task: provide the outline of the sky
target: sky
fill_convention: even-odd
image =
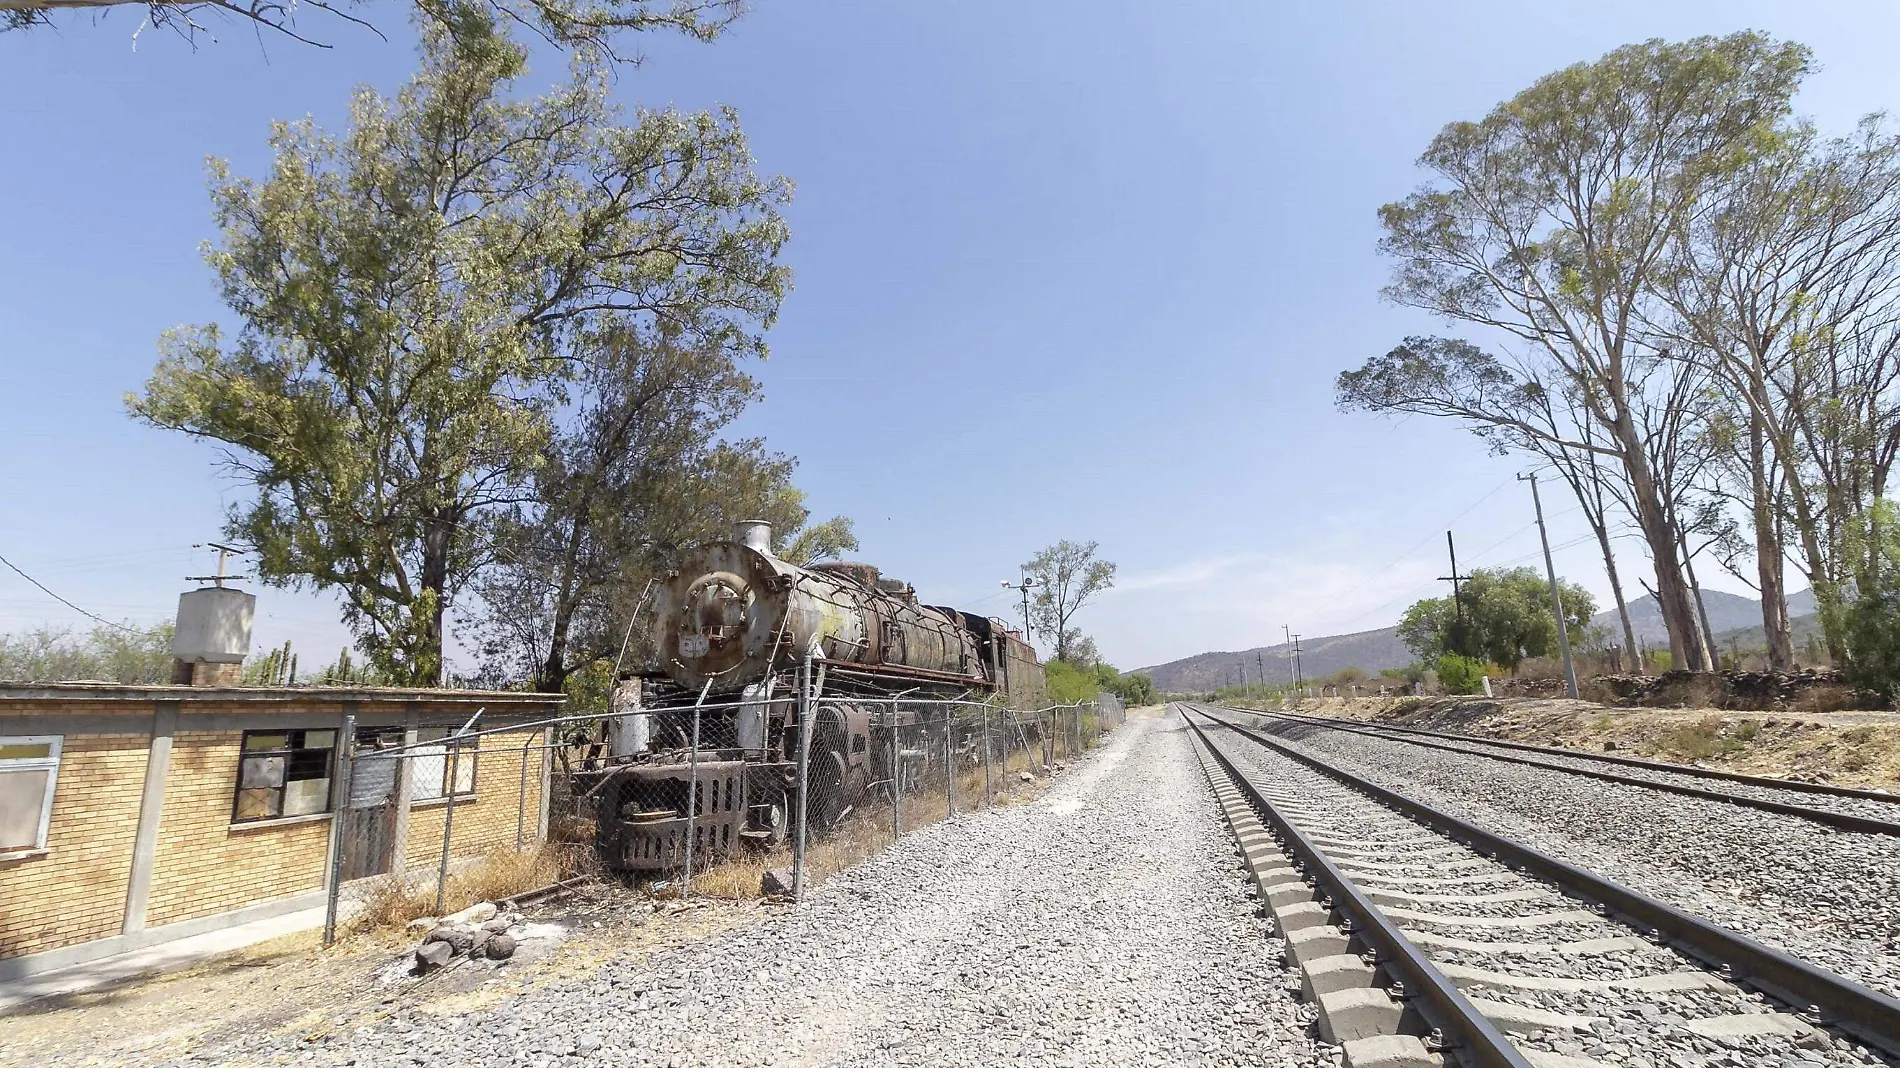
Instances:
[[[999,615],[1013,611],[1018,565],[1055,540],[1095,541],[1118,569],[1115,587],[1076,617],[1110,662],[1128,669],[1203,652],[1390,625],[1411,600],[1440,593],[1445,530],[1457,532],[1460,568],[1540,562],[1524,469],[1449,424],[1336,413],[1332,378],[1437,322],[1383,302],[1376,210],[1422,181],[1413,160],[1446,122],[1477,118],[1542,75],[1629,42],[1757,29],[1811,45],[1820,64],[1797,103],[1828,132],[1900,101],[1900,10],[1888,4],[1579,2],[1501,3],[976,2],[953,4],[765,0],[714,45],[651,36],[615,91],[626,106],[736,107],[760,169],[796,182],[786,257],[795,281],[756,373],[766,397],[733,428],[794,456],[815,514],[855,519],[863,558],[914,584],[926,600]],[[0,555],[76,606],[114,621],[160,622],[215,558],[201,549],[249,489],[219,468],[214,447],[130,421],[123,400],[149,377],[164,329],[229,319],[199,250],[213,236],[203,161],[221,156],[242,176],[266,173],[270,122],[307,116],[340,129],[352,87],[399,88],[416,61],[400,4],[369,0],[387,39],[311,14],[299,27],[334,46],[321,50],[224,22],[194,48],[123,9],[0,40],[0,395]],[[293,641],[304,664],[328,662],[347,641],[332,595],[261,588],[256,645]],[[1546,484],[1557,570],[1609,601],[1600,554],[1562,487]],[[92,624],[15,573],[0,567],[0,631]],[[558,58],[540,53],[529,89],[563,74]],[[1624,538],[1618,562],[1640,574],[1641,545]],[[1705,585],[1747,592],[1718,572]]]

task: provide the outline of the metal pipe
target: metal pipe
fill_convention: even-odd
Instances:
[[[956,816],[954,789],[956,770],[955,766],[951,707],[944,708],[946,767],[946,793],[947,811],[946,818]]]

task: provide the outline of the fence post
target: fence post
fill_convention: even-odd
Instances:
[[[439,861],[438,884],[435,906],[435,912],[439,917],[444,910],[446,881],[451,845],[452,823],[454,813],[459,747],[451,736],[445,786],[446,800],[442,848]]]
[[[345,844],[343,825],[349,805],[354,759],[355,715],[345,716],[342,734],[334,751],[342,757],[340,792],[338,803],[333,806],[329,866],[327,884],[323,945],[327,947],[334,943],[339,899],[342,855]]]
[[[946,758],[945,762],[946,772],[946,799],[947,807],[946,818],[954,817],[956,813],[954,788],[955,784],[955,764],[952,717],[952,707],[946,703],[944,710],[945,742]]]
[[[686,899],[690,893],[697,832],[697,813],[700,807],[699,782],[697,774],[702,718],[702,706],[710,687],[712,679],[708,679],[693,712],[692,742],[689,754],[689,790],[687,802],[687,816],[685,862],[680,894],[680,900]]]
[[[437,893],[435,911],[438,916],[442,913],[445,901],[446,880],[452,841],[452,826],[455,804],[460,744],[461,737],[469,731],[486,709],[479,708],[459,730],[451,734],[447,740],[448,755],[447,774],[445,786],[446,800],[442,850],[439,864]]]
[[[990,718],[991,708],[986,703],[982,707],[981,716],[984,752],[985,790],[985,808],[993,808],[995,792]]]
[[[898,721],[898,700],[893,696],[890,709],[891,761],[890,769],[892,788],[893,824],[893,841],[902,837],[901,803],[902,785],[902,751]]]
[[[812,711],[810,707],[811,659],[808,654],[801,662],[798,679],[797,707],[799,719],[799,739],[796,775],[796,830],[794,853],[794,901],[802,901],[807,881],[807,827],[809,772],[809,759],[812,735]]]
[[[520,783],[518,793],[516,851],[521,851],[524,843],[525,825],[525,791],[527,779],[527,764],[529,747],[536,737],[531,731],[525,738],[520,756]]]

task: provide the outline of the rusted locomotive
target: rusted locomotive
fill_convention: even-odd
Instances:
[[[947,761],[955,741],[940,705],[922,706],[925,699],[972,697],[1026,710],[1044,705],[1045,675],[1032,647],[1000,620],[919,602],[913,588],[861,563],[831,563],[800,567],[772,555],[767,524],[738,523],[732,539],[690,549],[654,588],[651,639],[659,661],[617,691],[606,764],[583,785],[595,798],[599,849],[606,866],[630,872],[672,871],[684,862],[689,806],[695,808],[694,849],[708,859],[746,846],[766,848],[785,837],[792,820],[800,733],[800,674],[806,672],[811,721],[809,821],[814,829],[826,829],[868,796],[910,773],[906,763],[926,759],[924,751],[896,744],[900,732],[941,722],[940,759]]]

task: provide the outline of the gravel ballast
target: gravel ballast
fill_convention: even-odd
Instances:
[[[1797,818],[1466,755],[1269,718],[1263,728],[1351,772],[1507,835],[1893,996],[1900,996],[1900,838],[1837,831]]]
[[[1481,921],[1581,913],[1578,918],[1514,928],[1505,940],[1552,944],[1623,940],[1634,944],[1611,952],[1572,955],[1479,953],[1430,945],[1423,951],[1439,966],[1472,969],[1460,984],[1469,996],[1534,1011],[1559,1013],[1579,1020],[1577,1027],[1515,1033],[1514,1046],[1560,1056],[1584,1056],[1608,1064],[1691,1066],[1807,1063],[1843,1067],[1883,1064],[1850,1040],[1830,1042],[1819,1033],[1750,1035],[1723,1042],[1696,1032],[1719,1018],[1767,1016],[1783,1009],[1760,994],[1738,989],[1696,962],[1638,937],[1640,932],[1607,918],[1595,918],[1552,886],[1471,852],[1482,864],[1483,884],[1424,888],[1430,900],[1388,902],[1394,922],[1407,931],[1486,941],[1501,937]],[[1216,727],[1211,737],[1236,763],[1258,775],[1275,804],[1298,803],[1301,812],[1290,819],[1340,863],[1339,855],[1401,862],[1432,842],[1433,831],[1276,752]],[[1676,981],[1674,989],[1640,990],[1595,984],[1629,982],[1639,977]],[[1370,896],[1404,881],[1348,874]],[[1581,981],[1583,988],[1538,988],[1539,980]],[[1453,839],[1437,836],[1438,843],[1455,847]]]
[[[913,833],[880,855],[814,888],[807,901],[748,927],[644,959],[612,963],[584,982],[529,992],[482,1011],[447,1018],[409,1014],[332,1040],[261,1057],[317,1064],[482,1066],[891,1065],[1333,1065],[1338,1054],[1308,1037],[1312,1010],[1296,1001],[1279,960],[1281,948],[1244,889],[1234,850],[1177,715],[1164,720],[1133,718],[1034,803],[967,814]]]

